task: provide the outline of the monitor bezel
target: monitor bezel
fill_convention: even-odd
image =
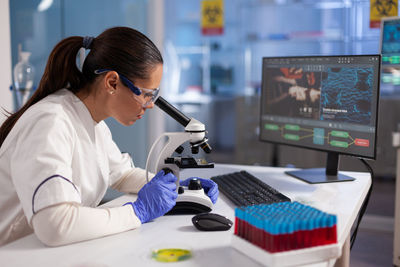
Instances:
[[[259,141],[274,144],[303,148],[311,150],[324,152],[331,153],[339,153],[337,154],[362,158],[376,160],[377,146],[378,125],[379,123],[378,119],[379,107],[380,91],[381,67],[382,63],[380,54],[364,54],[362,55],[322,55],[300,56],[290,56],[268,57],[262,57],[262,76],[260,102],[260,107],[259,128],[260,126],[259,135]],[[312,147],[301,145],[292,144],[276,141],[266,140],[262,139],[261,135],[262,131],[262,114],[263,110],[262,101],[264,94],[264,81],[263,77],[264,67],[264,59],[278,59],[301,58],[306,58],[329,57],[371,57],[373,56],[379,58],[377,82],[377,95],[375,121],[375,136],[373,152],[373,156],[368,156],[338,151],[334,151],[326,149]]]

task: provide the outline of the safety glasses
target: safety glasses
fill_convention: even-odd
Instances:
[[[142,95],[144,99],[146,102],[142,104],[143,107],[147,107],[151,105],[152,102],[153,104],[158,95],[160,89],[158,88],[153,89],[139,88],[134,85],[133,82],[123,75],[117,72],[123,84],[126,86],[137,96]],[[101,74],[110,71],[114,71],[110,69],[99,69],[94,71],[95,74]]]

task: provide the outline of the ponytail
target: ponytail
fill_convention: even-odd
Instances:
[[[64,39],[57,44],[52,51],[48,59],[44,72],[37,89],[28,101],[16,112],[12,114],[8,112],[9,116],[0,127],[0,147],[17,121],[27,109],[47,96],[63,88],[67,88],[74,92],[85,85],[85,80],[82,74],[76,66],[76,57],[79,50],[82,46],[83,41],[82,37],[75,36]]]

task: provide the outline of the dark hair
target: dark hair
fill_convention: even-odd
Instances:
[[[37,89],[29,100],[15,113],[8,113],[9,115],[0,128],[0,147],[17,121],[27,109],[47,96],[63,88],[66,88],[75,93],[80,91],[88,84],[92,83],[97,75],[93,72],[98,69],[111,69],[134,80],[137,79],[147,79],[149,72],[153,68],[158,64],[162,64],[163,60],[160,52],[151,40],[141,33],[131,28],[125,27],[115,27],[106,30],[97,37],[93,39],[90,45],[90,51],[85,59],[81,73],[76,64],[77,55],[80,48],[83,47],[83,37],[77,36],[68,37],[59,42],[54,48],[49,56],[45,70]]]

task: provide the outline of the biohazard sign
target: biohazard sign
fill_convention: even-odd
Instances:
[[[398,16],[398,0],[370,0],[370,28],[379,28],[380,26],[381,18],[386,17]]]
[[[203,0],[201,3],[201,29],[203,35],[222,35],[224,31],[224,4],[223,0]]]

